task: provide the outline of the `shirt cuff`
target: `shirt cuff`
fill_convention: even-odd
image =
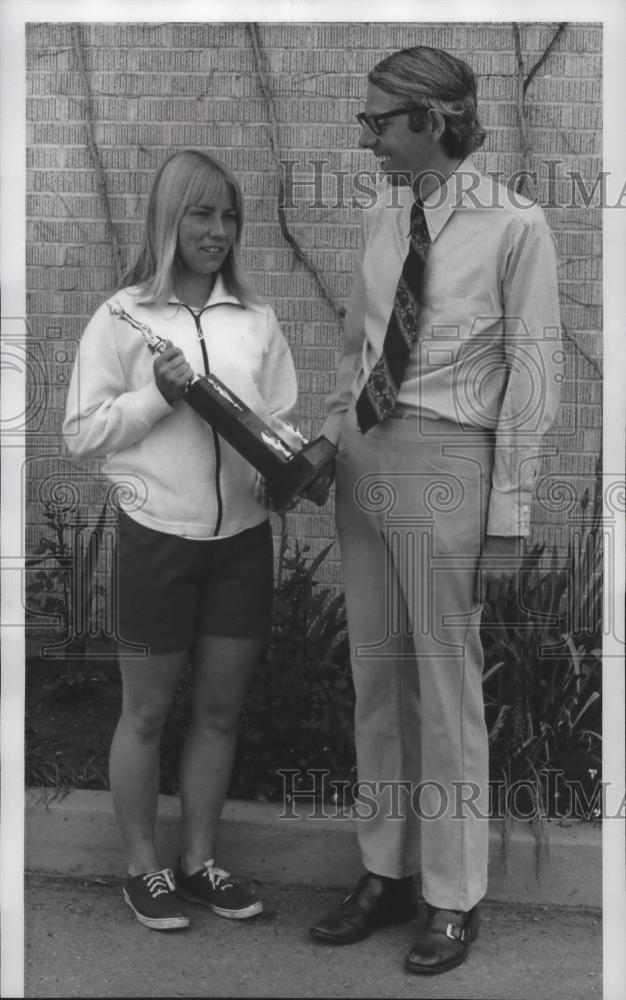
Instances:
[[[345,417],[347,411],[342,410],[329,415],[321,428],[320,435],[328,439],[335,447],[338,443]]]
[[[516,492],[506,493],[492,488],[489,505],[486,534],[490,535],[510,537],[520,536],[525,537],[530,534],[531,505],[527,498]]]

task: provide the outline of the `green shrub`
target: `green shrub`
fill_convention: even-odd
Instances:
[[[554,552],[546,569],[544,547],[536,545],[527,552],[518,584],[504,587],[494,602],[485,606],[481,632],[485,653],[484,689],[491,754],[491,778],[510,787],[518,781],[535,785],[534,800],[539,814],[553,811],[559,803],[547,800],[541,777],[547,770],[561,770],[565,775],[600,780],[601,740],[601,628],[602,576],[601,491],[598,485],[593,506],[585,494],[579,524],[562,565]],[[298,772],[304,791],[310,787],[309,771],[324,772],[323,795],[333,795],[333,782],[350,788],[356,780],[353,721],[354,693],[350,670],[344,596],[319,585],[316,575],[332,544],[311,559],[309,547],[288,543],[283,518],[275,592],[274,619],[266,654],[254,675],[243,708],[237,754],[230,789],[232,797],[279,799],[285,790],[281,771]],[[36,558],[36,572],[49,573],[50,586],[37,577],[30,591],[47,613],[58,612],[64,629],[76,615],[63,573],[71,561],[66,536],[68,524],[58,512],[46,512],[52,534],[42,539]],[[189,667],[182,678],[163,736],[161,792],[177,794],[180,755],[188,722]],[[94,665],[85,664],[89,675],[68,661],[67,667],[56,673],[52,694],[58,702],[94,695]],[[37,774],[54,776],[54,761],[47,769],[34,744],[30,750]],[[87,595],[92,586],[84,582],[81,593]],[[97,545],[98,525],[89,544]],[[93,572],[85,560],[83,573]]]
[[[111,581],[106,586],[97,578],[97,568],[105,530],[111,516],[106,505],[102,508],[93,529],[82,515],[77,504],[47,501],[43,507],[43,516],[46,523],[46,533],[41,535],[33,554],[26,559],[26,625],[29,632],[46,625],[59,633],[59,639],[42,651],[48,658],[66,662],[64,670],[56,671],[56,682],[60,691],[66,686],[68,696],[73,696],[82,686],[84,679],[81,661],[85,660],[88,640],[101,637],[104,600]]]
[[[601,668],[602,548],[601,491],[599,480],[594,503],[590,508],[588,491],[581,502],[578,531],[573,532],[566,559],[561,566],[554,550],[548,568],[543,570],[544,546],[534,546],[525,557],[518,583],[503,588],[493,605],[486,604],[481,628],[485,657],[484,689],[491,748],[491,776],[494,781],[502,780],[509,787],[520,782],[534,787],[534,802],[537,814],[554,814],[558,809],[559,781],[550,784],[541,779],[548,772],[561,773],[564,779],[582,780],[590,792],[600,780],[601,758]]]

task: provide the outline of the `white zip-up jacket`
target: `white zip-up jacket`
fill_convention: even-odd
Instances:
[[[117,292],[97,310],[83,333],[69,388],[63,432],[68,452],[77,459],[103,457],[102,472],[116,485],[115,500],[137,522],[158,531],[195,539],[208,539],[233,535],[263,522],[269,515],[253,496],[257,472],[182,399],[171,407],[156,386],[153,369],[154,358],[141,332],[109,312],[108,304],[116,301],[138,322],[149,325],[153,333],[180,348],[194,371],[205,374],[201,339],[205,346],[210,370],[296,451],[303,443],[288,422],[297,400],[297,380],[291,352],[269,305],[245,307],[227,291],[218,274],[212,294],[202,310],[192,310],[176,300],[164,306],[140,305],[136,287]]]

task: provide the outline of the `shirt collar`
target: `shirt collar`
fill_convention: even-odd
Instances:
[[[455,210],[480,207],[480,191],[484,178],[479,173],[470,157],[466,157],[459,165],[442,186],[431,193],[424,201],[425,216],[432,241],[436,240]],[[472,197],[468,196],[472,191]]]
[[[202,307],[202,310],[213,306],[225,304],[230,304],[245,308],[239,299],[227,290],[226,286],[221,274],[219,272],[216,276],[213,288],[209,297]],[[176,295],[172,295],[171,299],[171,303],[185,305]]]
[[[492,187],[485,188],[487,180],[476,168],[471,158],[467,156],[447,179],[444,184],[438,187],[424,199],[424,208],[425,218],[431,242],[435,241],[451,217],[455,210],[488,207],[493,199]],[[413,193],[409,186],[402,188],[398,198],[406,216],[406,228],[408,236],[410,224],[410,213],[413,202]]]

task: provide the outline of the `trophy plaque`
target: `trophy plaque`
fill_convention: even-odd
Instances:
[[[336,453],[336,447],[326,438],[322,436],[304,444],[301,451],[296,452],[220,380],[214,375],[210,373],[203,376],[196,374],[188,383],[183,398],[206,422],[265,478],[269,494],[276,507],[280,509],[302,494],[321,472]],[[112,315],[128,323],[142,334],[147,345],[153,354],[163,353],[166,341],[154,334],[149,326],[136,320],[117,301],[107,307]]]

